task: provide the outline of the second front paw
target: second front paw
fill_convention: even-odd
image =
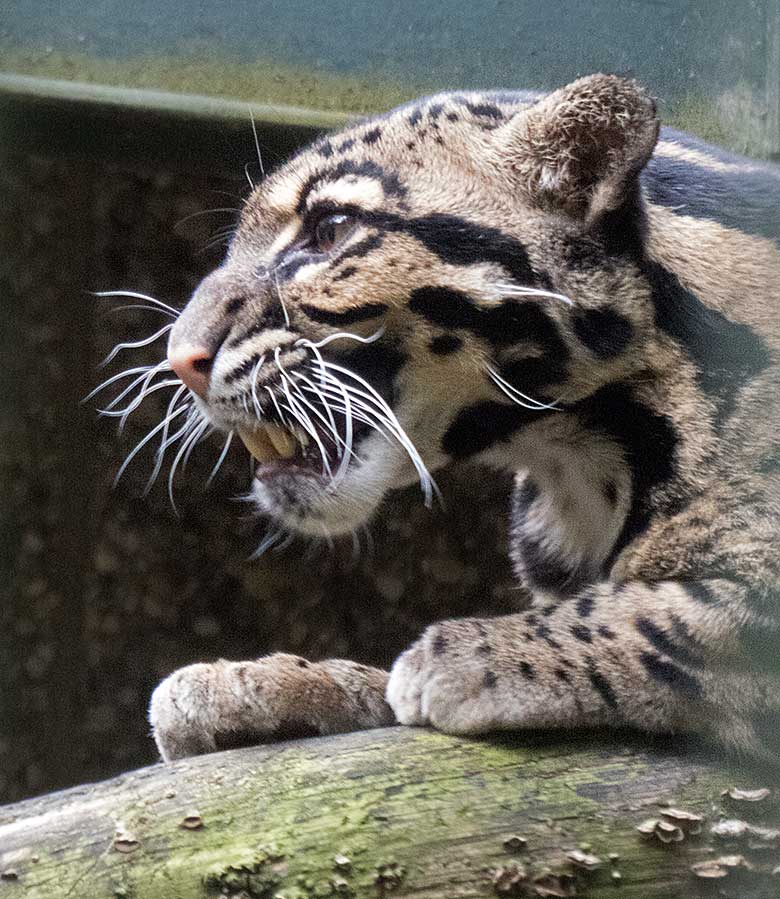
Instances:
[[[446,732],[464,734],[485,732],[502,726],[500,676],[496,671],[489,644],[486,639],[486,625],[480,620],[459,620],[438,623],[428,628],[416,643],[398,657],[391,670],[386,693],[387,700],[399,722],[406,725],[431,725]]]

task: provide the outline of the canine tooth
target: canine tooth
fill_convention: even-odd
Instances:
[[[280,427],[276,425],[268,424],[264,426],[266,435],[273,445],[274,448],[280,457],[287,459],[295,455],[297,442],[292,434],[285,428]]]
[[[310,442],[310,437],[305,431],[300,428],[295,428],[294,433],[297,440],[303,448],[307,448]]]
[[[279,458],[279,454],[263,428],[252,430],[247,430],[239,429],[238,434],[252,456],[259,462],[267,462],[275,460]]]

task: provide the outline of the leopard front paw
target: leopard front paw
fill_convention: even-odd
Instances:
[[[399,722],[406,725],[431,725],[443,731],[458,734],[481,733],[502,726],[497,711],[497,694],[498,678],[486,653],[485,625],[477,620],[440,622],[428,628],[419,640],[398,657],[391,670],[386,695],[387,701]]]
[[[254,661],[190,665],[174,672],[157,687],[151,698],[149,718],[160,754],[165,761],[240,746],[384,726],[394,723],[392,712],[383,699],[387,672],[345,660],[329,660],[315,664],[294,655],[276,654]]]
[[[177,670],[158,685],[151,698],[149,716],[154,738],[163,759],[167,761],[229,748],[316,734],[316,730],[300,718],[293,720],[294,696],[302,670],[311,666],[306,660],[293,656],[279,654],[249,662],[220,661],[212,664],[194,664]]]

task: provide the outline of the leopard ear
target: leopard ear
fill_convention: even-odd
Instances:
[[[659,128],[655,102],[635,81],[609,75],[597,74],[582,78],[551,94],[526,111],[516,116],[496,134],[501,142],[502,161],[508,164],[521,190],[538,206],[562,211],[588,222],[596,221],[602,214],[620,207],[652,153],[658,136]]]

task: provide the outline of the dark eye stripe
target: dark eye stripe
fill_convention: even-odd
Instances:
[[[341,325],[350,324],[375,318],[385,313],[389,307],[383,303],[369,303],[341,311],[330,310],[307,304],[302,304],[300,308],[306,316],[315,321],[330,325]]]
[[[544,276],[532,268],[526,249],[521,242],[498,229],[448,214],[436,214],[414,218],[404,217],[391,212],[375,211],[363,211],[362,218],[365,223],[381,231],[393,233],[406,233],[418,241],[443,262],[456,265],[471,265],[489,262],[494,262],[502,266],[516,282],[530,286],[545,286]]]
[[[349,246],[338,255],[333,261],[333,266],[337,265],[350,258],[362,258],[372,251],[381,247],[384,239],[383,234],[379,233],[367,237]]]

